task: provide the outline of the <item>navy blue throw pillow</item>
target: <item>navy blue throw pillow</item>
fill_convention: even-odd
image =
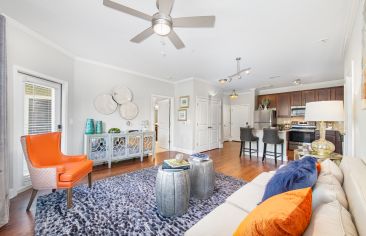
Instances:
[[[275,195],[283,193],[288,191],[310,187],[311,187],[317,182],[316,158],[308,156],[299,160],[291,162],[282,168],[276,171],[275,175],[270,179],[266,186],[265,192],[263,197],[262,202],[271,197]]]

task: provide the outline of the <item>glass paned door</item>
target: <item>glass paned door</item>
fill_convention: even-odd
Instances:
[[[50,132],[54,132],[61,129],[61,84],[53,82],[29,75],[22,74],[24,87],[23,93],[24,97],[24,134],[38,134]],[[23,164],[23,176],[27,177],[29,174],[25,161]]]

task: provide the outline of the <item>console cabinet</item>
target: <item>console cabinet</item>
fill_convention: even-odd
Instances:
[[[112,162],[120,161],[135,158],[140,158],[141,161],[143,161],[143,156],[151,154],[155,158],[155,141],[156,137],[155,132],[149,132],[151,131],[144,132],[140,131],[140,132],[123,133],[111,134],[99,134],[85,135],[84,140],[84,152],[91,161],[92,159],[95,165],[107,163],[110,169]]]

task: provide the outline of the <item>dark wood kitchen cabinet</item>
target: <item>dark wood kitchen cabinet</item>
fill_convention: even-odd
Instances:
[[[277,95],[277,117],[282,118],[286,118],[291,117],[291,97],[290,93],[283,93]]]
[[[335,87],[330,89],[330,94],[331,100],[339,100],[343,101],[344,99],[344,87],[342,86],[338,87]]]
[[[302,106],[305,106],[307,102],[312,102],[316,101],[315,90],[305,90],[307,91],[302,91]]]
[[[302,104],[302,95],[301,91],[296,91],[298,92],[291,92],[291,106],[301,106]]]
[[[261,105],[263,100],[267,98],[270,100],[270,104],[269,104],[268,108],[277,108],[277,94],[269,94],[267,95],[259,95],[257,99],[257,107],[258,109],[259,105]]]
[[[323,88],[325,89],[320,89],[316,90],[316,101],[327,101],[331,100],[331,89],[329,88]]]

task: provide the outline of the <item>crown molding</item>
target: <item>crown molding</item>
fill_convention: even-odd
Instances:
[[[348,50],[349,45],[349,41],[352,36],[354,27],[356,22],[356,18],[358,14],[358,10],[359,12],[360,8],[363,14],[363,8],[360,7],[365,4],[365,0],[350,0],[351,2],[349,10],[345,20],[345,24],[346,30],[344,38],[343,46],[342,51],[342,55],[344,56],[346,51]]]
[[[57,50],[67,56],[73,59],[75,58],[75,55],[69,51],[65,49],[56,43],[55,43],[43,36],[39,33],[33,30],[21,23],[14,19],[3,13],[1,13],[6,19],[6,21],[24,32],[29,35],[35,38],[53,48]]]
[[[78,56],[67,50],[58,44],[50,40],[39,33],[33,30],[16,20],[3,13],[1,13],[6,19],[6,21],[24,32],[29,35],[35,38],[45,44],[53,48],[63,54],[69,57],[75,61],[80,61],[91,64],[107,68],[125,72],[130,74],[139,76],[150,79],[157,80],[161,82],[165,82],[171,84],[175,84],[175,82],[164,79],[150,75],[142,73],[127,69],[122,67],[93,60]]]
[[[146,78],[156,80],[162,82],[168,83],[170,84],[174,84],[174,82],[163,79],[157,77],[142,73],[134,71],[117,66],[109,64],[108,64],[94,60],[92,60],[80,57],[75,57],[75,61],[80,61],[86,63],[92,64],[98,66],[107,68],[124,72],[134,75],[140,76]]]

